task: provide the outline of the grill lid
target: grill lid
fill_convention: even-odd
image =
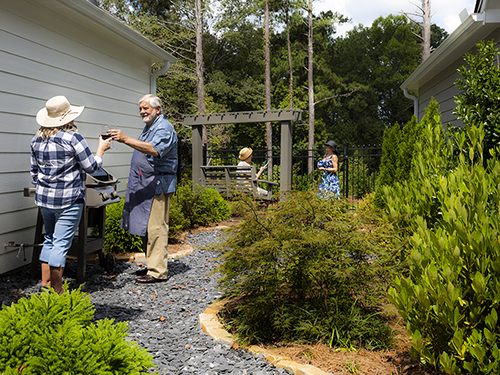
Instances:
[[[87,174],[86,181],[87,188],[88,187],[106,186],[115,184],[119,181],[101,167],[97,171],[92,174]]]

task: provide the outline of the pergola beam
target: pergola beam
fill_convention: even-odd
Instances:
[[[295,122],[300,121],[302,112],[301,110],[289,109],[285,109],[281,110],[257,111],[237,112],[233,112],[201,115],[197,114],[193,115],[185,115],[183,122],[183,124],[188,126],[199,125],[213,125],[226,124],[249,123],[276,122],[290,121]]]

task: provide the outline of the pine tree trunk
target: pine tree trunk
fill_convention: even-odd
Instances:
[[[313,6],[313,0],[309,0],[308,17],[308,25],[309,29],[308,36],[308,96],[309,120],[308,143],[308,173],[312,173],[314,169],[314,155],[313,151],[314,147],[314,127],[315,119],[314,96],[313,67],[313,12],[312,14]]]
[[[431,41],[431,0],[422,0],[422,13],[423,18],[422,33],[422,45],[423,51],[422,58],[422,62],[426,60],[430,56],[431,50],[431,45],[430,47]]]
[[[265,71],[265,106],[266,110],[271,110],[271,79],[270,56],[270,42],[269,19],[269,1],[267,0],[265,2]],[[272,126],[271,122],[266,122],[266,137],[267,157],[269,161],[268,170],[269,180],[272,180],[272,170],[273,166],[272,159]]]
[[[203,75],[204,71],[202,38],[203,30],[202,11],[201,0],[195,0],[196,36],[196,63],[197,87],[197,100],[198,110],[199,114],[205,114],[205,104],[204,81]],[[207,137],[206,128],[207,127],[203,126],[202,141],[203,145],[207,143]]]
[[[289,1],[287,1],[286,6],[286,24],[287,46],[288,53],[289,73],[289,108],[292,109],[293,107],[293,69],[292,60],[291,47],[289,26]]]

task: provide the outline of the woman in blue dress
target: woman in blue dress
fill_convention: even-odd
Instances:
[[[326,155],[318,163],[318,169],[324,171],[319,185],[318,196],[325,199],[339,198],[340,193],[339,179],[337,173],[338,167],[337,144],[331,140],[325,143],[326,149]]]

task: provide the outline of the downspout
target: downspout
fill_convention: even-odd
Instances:
[[[150,91],[153,95],[157,95],[156,90],[156,86],[157,78],[161,75],[167,72],[170,68],[170,61],[166,60],[165,59],[163,68],[160,69],[152,73],[150,80]]]
[[[414,101],[414,114],[418,121],[419,107],[418,98],[408,93],[407,88],[406,89],[405,87],[404,92],[405,97]]]

